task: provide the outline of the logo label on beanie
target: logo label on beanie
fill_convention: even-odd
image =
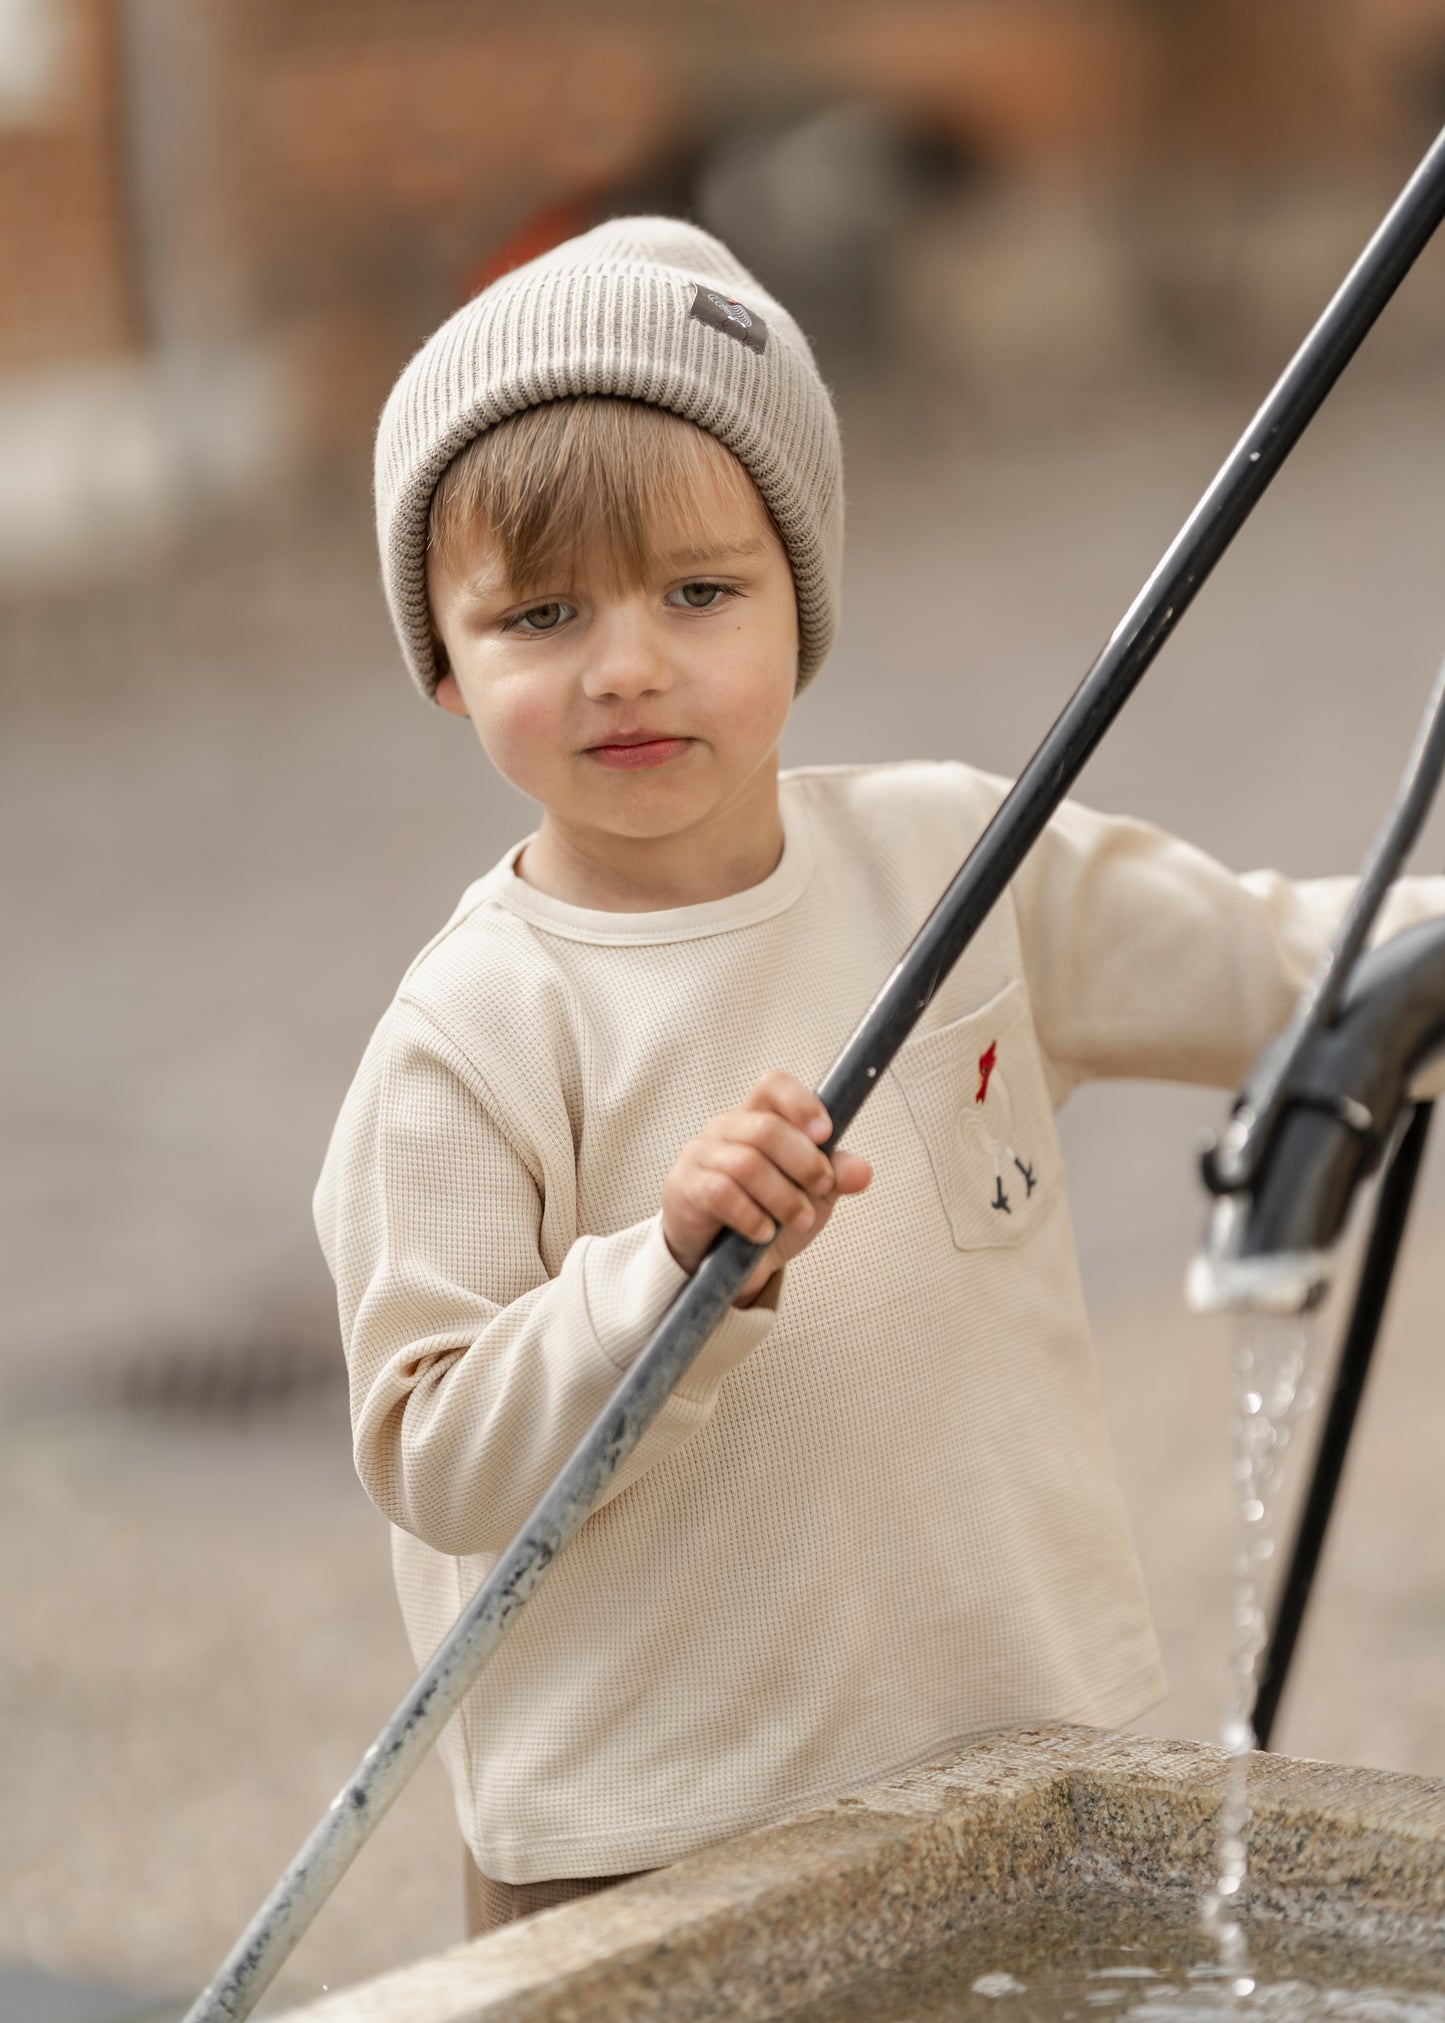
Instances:
[[[764,352],[767,339],[767,328],[763,319],[740,302],[726,297],[702,284],[696,284],[690,315],[709,327],[728,334],[759,354]]]

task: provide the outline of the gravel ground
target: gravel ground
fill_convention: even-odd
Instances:
[[[401,1693],[411,1669],[390,1596],[383,1527],[351,1478],[327,1284],[309,1227],[308,1195],[336,1103],[397,974],[464,885],[529,824],[526,806],[487,776],[463,729],[411,702],[389,641],[357,511],[311,505],[177,559],[167,577],[0,611],[0,863],[8,954],[0,984],[5,1310],[0,1319],[3,1470],[0,1948],[26,2019],[114,2016],[203,1980]],[[1365,362],[1332,402],[1084,779],[1085,798],[1164,820],[1235,863],[1349,869],[1373,830],[1445,638],[1438,532],[1445,503],[1445,392],[1394,383]],[[849,403],[852,513],[845,642],[789,731],[794,760],[957,753],[1005,771],[1020,764],[1227,450],[1257,389],[1210,401],[1143,394],[1065,432],[990,434],[976,418],[895,397]],[[1191,1136],[1221,1105],[1208,1091],[1086,1089],[1064,1114],[1072,1189],[1112,1426],[1173,1683],[1153,1731],[1212,1734],[1223,1702],[1229,1524],[1227,1340],[1221,1326],[1183,1320],[1176,1288],[1200,1218]],[[1445,1172],[1436,1158],[1279,1743],[1295,1752],[1445,1775],[1445,1538],[1437,1459],[1445,1426],[1435,1353],[1445,1274]],[[458,1843],[440,1773],[429,1764],[295,1956],[278,2004],[452,1942],[460,1931]],[[131,1992],[40,1994],[33,1969]],[[1434,822],[1421,861],[1445,858],[1445,828]]]

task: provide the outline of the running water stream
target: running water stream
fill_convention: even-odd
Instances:
[[[1202,1908],[1206,1928],[1213,1934],[1231,1994],[1239,2000],[1255,1992],[1245,1936],[1236,1911],[1247,1872],[1250,1811],[1247,1792],[1247,1760],[1256,1743],[1252,1722],[1258,1687],[1258,1663],[1268,1635],[1261,1586],[1275,1550],[1275,1499],[1293,1427],[1313,1402],[1318,1332],[1314,1318],[1249,1315],[1236,1322],[1234,1349],[1236,1401],[1233,1483],[1239,1521],[1236,1549],[1230,1706],[1221,1738],[1231,1760],[1219,1822],[1218,1877]]]

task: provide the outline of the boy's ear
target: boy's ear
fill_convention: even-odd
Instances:
[[[434,699],[441,708],[456,716],[466,718],[469,714],[454,675],[449,669],[439,677],[434,693]]]

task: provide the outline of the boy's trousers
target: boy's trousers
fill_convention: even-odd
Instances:
[[[469,1850],[465,1851],[464,1885],[465,1922],[467,1938],[482,1937],[504,1925],[633,1879],[631,1874],[573,1879],[544,1880],[525,1884],[500,1883],[482,1873]]]

